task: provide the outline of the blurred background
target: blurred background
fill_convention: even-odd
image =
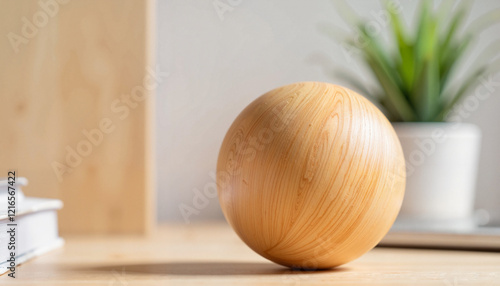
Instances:
[[[1,0],[0,33],[3,39],[0,47],[0,131],[0,165],[5,177],[8,169],[17,169],[19,176],[26,176],[31,182],[25,189],[25,195],[63,199],[65,206],[59,215],[62,233],[146,233],[157,223],[172,221],[183,223],[207,220],[223,220],[215,189],[215,169],[219,148],[227,130],[240,111],[261,94],[280,86],[299,81],[322,81],[353,87],[338,74],[348,71],[362,79],[370,78],[370,73],[354,53],[339,40],[322,32],[320,27],[325,24],[337,27],[339,32],[349,33],[347,25],[339,15],[341,11],[329,0],[302,1],[226,0],[90,1],[64,0],[26,1]],[[463,116],[463,121],[477,124],[483,133],[477,180],[475,208],[490,222],[500,221],[500,150],[500,111],[500,92],[498,79],[492,84],[493,92],[474,111]],[[357,14],[368,21],[383,34],[390,29],[379,1],[351,0],[349,4]],[[499,26],[486,29],[474,43],[474,48],[458,73],[465,73],[474,60],[498,33]],[[467,23],[500,6],[497,0],[482,0],[472,4]],[[395,0],[408,27],[413,27],[418,1]]]
[[[340,16],[335,1],[326,0],[308,1],[219,1],[172,1],[158,1],[158,63],[167,68],[171,75],[166,85],[161,85],[158,91],[156,110],[158,185],[158,220],[185,221],[187,215],[190,221],[223,218],[216,198],[210,199],[206,206],[199,201],[199,210],[188,212],[186,206],[195,207],[193,201],[204,188],[210,188],[213,179],[218,151],[226,131],[241,110],[258,96],[276,87],[298,81],[323,81],[353,87],[337,74],[341,71],[348,71],[364,79],[369,78],[369,71],[358,59],[358,55],[345,47],[341,40],[336,40],[322,32],[320,28],[325,23],[337,27],[345,33],[349,33],[348,26]],[[492,220],[499,219],[500,199],[500,177],[498,173],[500,169],[500,134],[497,124],[500,120],[500,89],[496,88],[491,96],[480,104],[478,109],[464,117],[462,121],[473,123],[479,126],[483,134],[477,182],[476,208],[486,210]],[[347,1],[356,13],[384,33],[391,30],[379,1]],[[494,26],[484,31],[475,43],[470,55],[457,73],[465,73],[473,63],[475,57],[494,39],[500,27]],[[409,27],[414,28],[418,12],[419,1],[393,1],[401,7],[401,14]],[[500,7],[500,2],[492,0],[472,2],[467,24],[487,12]],[[434,6],[438,6],[443,1],[434,1]]]

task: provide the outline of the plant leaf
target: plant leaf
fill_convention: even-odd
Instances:
[[[443,19],[449,14],[453,7],[456,2],[460,2],[459,1],[447,0],[442,0],[437,9],[437,14],[439,19]]]
[[[396,73],[394,68],[390,64],[387,55],[376,38],[369,34],[367,30],[362,26],[358,26],[361,35],[364,39],[364,44],[360,48],[364,53],[366,60],[375,76],[376,76],[382,88],[385,92],[387,97],[392,103],[397,111],[399,116],[405,121],[415,121],[417,118],[414,111],[404,95],[401,91],[401,81],[398,74]]]
[[[403,89],[403,93],[406,95],[411,88],[412,88],[414,76],[414,64],[415,62],[412,44],[410,42],[409,37],[406,33],[401,19],[398,14],[396,14],[394,10],[388,7],[389,4],[386,1],[386,9],[389,13],[391,21],[393,34],[397,46],[399,50],[399,54],[400,60],[396,67],[401,75],[402,85]]]
[[[399,113],[396,108],[385,94],[384,94],[380,96],[380,105],[384,108],[386,112],[384,113],[388,118],[391,122],[399,122],[404,121],[399,114]]]
[[[487,70],[487,67],[483,66],[470,74],[469,76],[464,79],[463,83],[448,103],[444,103],[442,111],[436,116],[436,120],[444,120],[445,118],[452,109],[463,97],[468,91],[476,85],[480,78],[484,75]],[[448,98],[451,96],[446,96],[442,98]]]
[[[472,1],[463,1],[459,7],[456,7],[458,11],[454,12],[451,19],[450,24],[443,32],[442,36],[440,37],[445,39],[440,43],[440,49],[439,47],[441,61],[449,51],[450,45],[457,35],[459,29],[466,19],[472,3]]]
[[[429,43],[430,38],[429,37],[429,33],[432,29],[432,17],[430,9],[430,2],[427,0],[423,0],[419,19],[418,23],[418,27],[417,36],[415,42],[415,47],[416,59],[417,63],[421,61],[426,53],[430,50],[431,43]]]
[[[467,50],[472,42],[473,36],[469,35],[462,40],[460,44],[453,45],[453,48],[449,49],[447,53],[442,56],[441,64],[439,73],[440,75],[440,82],[441,90],[443,90],[446,86],[449,76],[455,67],[457,66],[466,50]]]
[[[439,75],[439,69],[437,61],[431,57],[424,60],[421,71],[417,78],[414,90],[412,92],[415,98],[419,99],[416,104],[415,108],[419,121],[432,121],[439,109],[440,101]]]
[[[333,0],[341,17],[350,24],[350,28],[359,34],[349,35],[348,44],[357,48],[355,53],[361,55],[380,86],[380,95],[377,99],[392,121],[443,121],[450,111],[478,82],[492,67],[490,54],[497,55],[500,43],[493,45],[483,52],[473,66],[482,63],[481,56],[488,60],[485,65],[476,70],[470,68],[473,72],[456,83],[452,76],[481,31],[500,20],[500,9],[489,12],[477,19],[462,33],[462,28],[470,11],[472,1],[464,0],[456,7],[452,0],[442,0],[437,11],[433,10],[430,0],[421,0],[420,11],[417,16],[417,25],[415,39],[406,31],[403,18],[398,11],[389,8],[389,2],[384,2],[390,19],[394,46],[388,47],[382,44],[382,36],[368,33],[368,22],[364,21],[342,0]],[[354,77],[346,76],[342,77],[365,94],[373,97],[374,93]],[[497,64],[500,68],[500,59]]]
[[[419,121],[426,121],[430,120],[436,111],[439,100],[439,67],[438,63],[439,59],[437,55],[438,42],[437,21],[431,13],[429,1],[425,1],[422,5],[421,13],[418,25],[419,27],[415,47],[415,69],[414,74],[416,78],[409,97],[416,112]]]
[[[413,110],[404,96],[401,91],[391,77],[382,66],[375,58],[371,57],[367,59],[372,71],[378,80],[388,99],[392,104],[397,112],[398,116],[402,118],[402,120],[407,121],[415,121],[417,118]]]

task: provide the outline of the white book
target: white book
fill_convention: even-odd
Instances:
[[[11,259],[11,252],[15,253],[16,273],[17,271],[17,266],[25,262],[30,259],[63,245],[64,241],[58,236],[57,210],[62,208],[62,204],[61,200],[24,197],[20,186],[27,185],[27,179],[19,177],[16,181],[15,187],[16,191],[16,207],[15,220],[11,221],[8,211],[8,181],[5,179],[0,179],[0,274],[11,273],[9,268],[11,263],[7,260]],[[10,233],[8,231],[15,227],[15,249],[12,248]]]

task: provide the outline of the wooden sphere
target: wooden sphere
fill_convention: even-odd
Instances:
[[[277,88],[259,97],[241,112],[227,132],[220,151],[217,166],[217,180],[219,200],[226,218],[235,231],[248,246],[265,258],[285,266],[308,269],[322,269],[334,267],[353,260],[373,248],[389,230],[399,211],[403,199],[405,184],[405,165],[401,145],[389,121],[373,104],[355,92],[337,85],[317,82],[301,82]]]

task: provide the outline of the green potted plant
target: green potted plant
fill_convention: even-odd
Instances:
[[[407,173],[407,184],[405,197],[398,221],[415,223],[453,226],[472,225],[474,197],[481,134],[478,128],[471,124],[462,123],[463,115],[455,109],[463,101],[468,112],[472,112],[488,95],[488,90],[481,86],[496,69],[499,64],[491,61],[498,53],[498,42],[487,48],[474,62],[473,67],[465,67],[469,72],[463,77],[457,77],[457,70],[482,30],[498,21],[500,13],[497,9],[485,14],[463,28],[470,7],[468,0],[452,10],[452,2],[444,0],[438,9],[433,9],[431,1],[421,1],[415,28],[411,31],[404,23],[399,10],[394,8],[393,2],[386,2],[385,10],[390,37],[385,41],[382,34],[370,28],[370,22],[362,20],[344,4],[341,11],[354,32],[345,43],[356,50],[361,60],[370,70],[377,87],[368,88],[353,76],[342,74],[359,92],[378,104],[392,122],[401,142],[405,154]]]

